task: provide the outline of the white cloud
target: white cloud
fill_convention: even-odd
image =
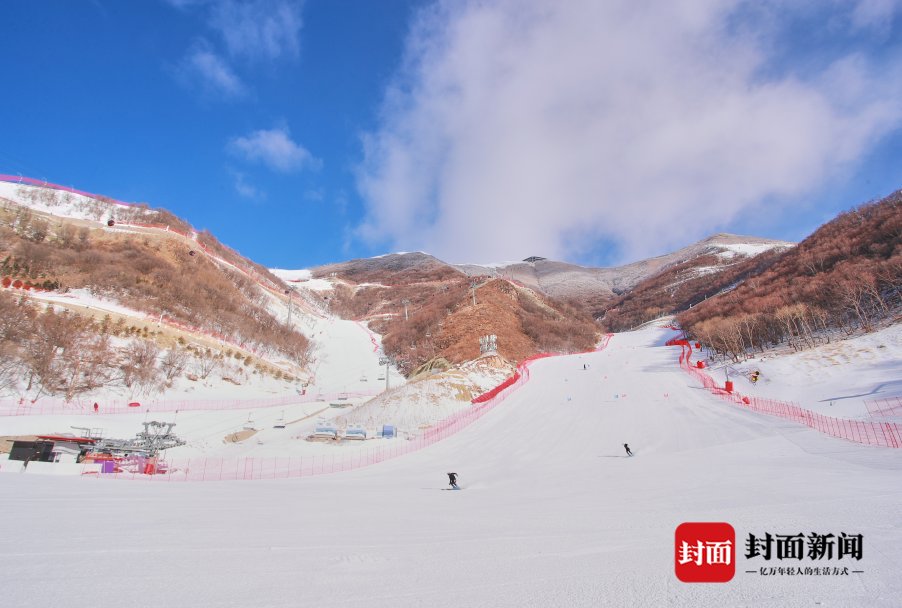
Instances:
[[[305,148],[291,139],[287,129],[279,128],[270,130],[258,130],[246,136],[235,138],[229,142],[228,148],[232,153],[240,156],[251,162],[261,162],[273,170],[286,173],[307,169],[318,170],[322,164],[320,160],[315,157]]]
[[[245,198],[257,201],[266,199],[266,193],[247,182],[246,177],[242,172],[233,171],[232,174],[234,181],[234,186],[237,193],[244,198]]]
[[[902,4],[899,0],[859,0],[854,7],[852,14],[852,21],[855,26],[861,28],[875,28],[878,30],[884,30],[888,28],[892,20]]]
[[[209,49],[206,44],[201,43],[194,46],[187,54],[180,65],[178,71],[179,79],[187,86],[200,90],[209,95],[224,96],[228,98],[240,98],[247,95],[247,89],[242,81],[222,59]]]
[[[234,56],[252,59],[276,59],[282,57],[296,57],[299,53],[299,39],[302,23],[300,2],[284,0],[223,0],[212,7],[210,25],[221,34],[230,54]]]
[[[804,196],[855,164],[873,144],[902,123],[899,57],[882,60],[854,50],[822,68],[795,70],[776,54],[780,3],[764,18],[737,24],[739,12],[759,4],[740,0],[663,0],[659,2],[499,0],[494,2],[444,2],[421,14],[408,41],[405,65],[386,95],[379,130],[364,136],[364,157],[357,184],[368,210],[357,234],[392,249],[426,250],[450,261],[540,256],[572,258],[606,241],[615,245],[624,259],[658,253],[714,231],[769,200]]]

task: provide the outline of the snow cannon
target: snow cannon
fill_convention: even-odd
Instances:
[[[733,393],[733,381],[729,380],[727,380],[726,382],[725,380],[725,385],[724,390],[729,393]]]

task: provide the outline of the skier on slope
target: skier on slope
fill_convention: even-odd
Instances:
[[[624,443],[623,445],[625,449],[627,456],[632,456],[633,454],[630,449],[627,443]]]
[[[449,482],[451,486],[451,488],[455,490],[461,489],[457,486],[456,481],[457,477],[457,473],[451,472],[447,473],[447,474],[449,478]]]

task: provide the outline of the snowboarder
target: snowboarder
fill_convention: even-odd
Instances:
[[[627,443],[624,443],[623,445],[625,449],[627,456],[632,456],[633,454],[630,449]]]
[[[451,486],[451,488],[455,490],[459,490],[460,489],[456,483],[457,475],[457,473],[451,472],[447,473],[447,474],[449,478],[449,482]]]

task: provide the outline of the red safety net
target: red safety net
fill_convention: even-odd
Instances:
[[[681,346],[679,364],[682,369],[692,376],[714,395],[735,405],[757,412],[789,419],[834,437],[869,445],[894,448],[902,448],[902,424],[887,422],[880,422],[846,419],[827,416],[802,408],[798,404],[750,396],[744,396],[720,386],[705,372],[690,363],[693,348],[687,340],[675,338],[667,342],[667,346]]]

